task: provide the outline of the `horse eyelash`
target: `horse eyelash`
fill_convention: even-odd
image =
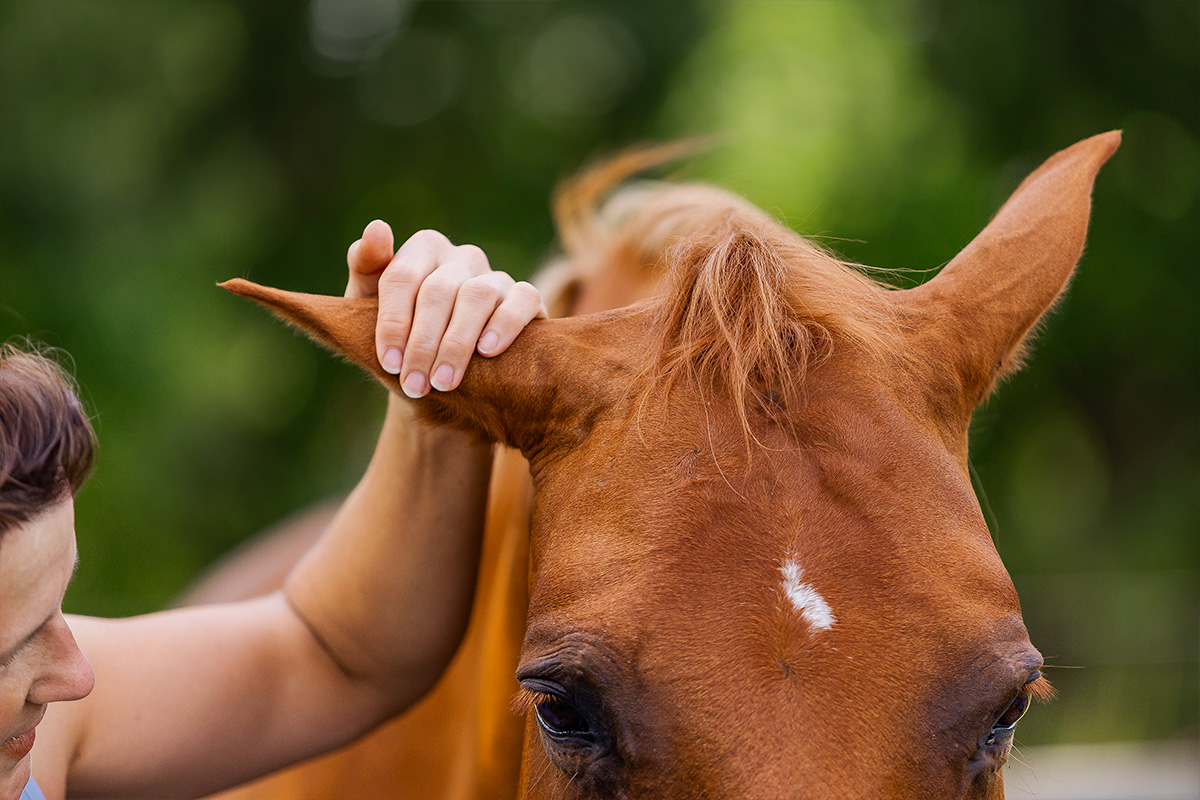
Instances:
[[[1040,703],[1048,703],[1056,697],[1057,693],[1049,680],[1044,676],[1039,676],[1038,678],[1025,684],[1021,690],[1032,699]]]
[[[550,694],[521,688],[515,694],[509,706],[514,714],[523,714],[533,709],[539,704],[556,701],[560,698]],[[1022,692],[1035,701],[1043,704],[1052,701],[1057,696],[1057,692],[1045,675],[1023,685]]]
[[[559,698],[551,694],[520,688],[515,694],[510,704],[510,708],[514,714],[523,714],[533,709],[539,704],[557,701]]]

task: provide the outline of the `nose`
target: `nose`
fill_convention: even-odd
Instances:
[[[30,687],[27,701],[38,704],[76,700],[89,696],[94,686],[95,676],[91,664],[79,648],[65,618],[60,614],[49,625],[46,634],[43,670]]]

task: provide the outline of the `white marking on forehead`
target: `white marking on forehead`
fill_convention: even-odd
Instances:
[[[783,577],[783,590],[793,607],[814,630],[827,630],[835,624],[836,620],[829,605],[811,584],[802,582],[803,570],[794,558],[789,557],[780,569]]]

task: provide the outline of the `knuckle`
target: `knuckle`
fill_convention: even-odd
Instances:
[[[422,229],[411,235],[404,245],[414,245],[431,249],[436,249],[444,246],[449,245],[449,240],[441,232],[431,229]]]
[[[539,290],[529,282],[525,281],[519,281],[514,284],[511,290],[516,295],[525,299],[533,300],[537,302],[541,302],[541,295]]]
[[[438,342],[430,335],[414,331],[408,341],[405,351],[405,358],[406,366],[410,363],[421,366],[427,366],[432,360],[438,349]]]
[[[396,264],[384,270],[379,279],[381,287],[400,289],[413,290],[422,283],[422,276],[415,268],[400,264]]]
[[[519,329],[522,321],[522,317],[520,313],[509,304],[506,303],[498,307],[493,314],[490,320],[489,327],[499,330]]]
[[[465,356],[472,352],[476,343],[460,333],[448,332],[442,339],[438,353],[452,360],[463,360]]]
[[[439,270],[432,273],[421,283],[418,297],[423,303],[435,298],[445,299],[453,296],[458,289],[460,282],[457,277]]]
[[[381,315],[377,323],[376,330],[377,338],[385,342],[392,343],[402,341],[407,336],[409,329],[409,325],[398,318]]]
[[[502,297],[504,293],[491,281],[482,279],[485,275],[466,280],[459,289],[459,299],[470,304],[496,304]]]
[[[475,268],[490,269],[489,262],[485,252],[478,246],[471,244],[466,244],[456,247],[456,255]]]

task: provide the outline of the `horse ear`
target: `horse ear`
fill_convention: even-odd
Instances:
[[[534,320],[505,352],[493,358],[474,357],[459,387],[450,393],[433,392],[416,402],[419,414],[430,421],[473,432],[486,439],[517,447],[533,462],[542,453],[567,443],[562,438],[577,438],[585,428],[578,420],[595,418],[594,408],[605,399],[598,390],[604,382],[585,379],[592,370],[619,362],[610,358],[598,358],[598,348],[584,344],[595,338],[586,318]],[[347,298],[304,294],[262,286],[240,278],[219,284],[225,289],[259,302],[315,340],[369,372],[390,391],[403,396],[398,377],[385,372],[377,360],[374,342],[378,306],[376,298]]]
[[[954,414],[964,426],[975,406],[988,395],[999,379],[1020,367],[1023,346],[1032,328],[1064,291],[1083,250],[1087,229],[1092,189],[1098,171],[1117,149],[1121,136],[1118,130],[1089,138],[1052,156],[1021,183],[988,226],[935,277],[921,286],[898,293],[918,359],[939,374],[930,376],[940,392],[957,394],[957,398],[935,397],[938,407],[957,406]]]

